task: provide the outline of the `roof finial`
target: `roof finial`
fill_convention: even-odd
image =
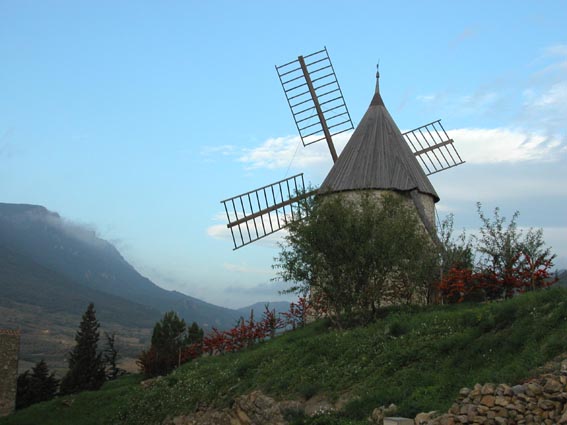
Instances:
[[[378,62],[376,66],[376,84],[375,93],[379,93],[379,80],[380,76],[379,69],[379,59]]]

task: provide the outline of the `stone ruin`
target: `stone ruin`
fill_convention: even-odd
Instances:
[[[16,390],[18,371],[18,363],[20,340],[20,334],[19,330],[0,329],[0,417],[9,415],[15,410]]]

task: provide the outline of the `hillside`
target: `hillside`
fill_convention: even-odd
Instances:
[[[20,371],[26,370],[42,359],[46,360],[52,369],[59,370],[66,368],[65,355],[74,344],[74,336],[81,316],[90,302],[94,302],[97,309],[97,316],[102,325],[102,331],[117,333],[123,361],[132,363],[142,349],[147,345],[152,327],[161,315],[159,311],[85,286],[78,285],[61,275],[38,264],[26,257],[0,246],[0,324],[0,328],[20,328],[22,332],[20,356]]]
[[[368,424],[366,419],[375,407],[396,403],[402,416],[411,417],[420,411],[446,410],[463,386],[471,387],[478,382],[501,382],[516,384],[533,375],[538,367],[567,351],[567,289],[556,288],[523,295],[503,302],[441,306],[388,308],[383,311],[383,318],[367,326],[340,331],[329,328],[326,321],[320,321],[239,353],[200,359],[186,365],[148,388],[142,388],[136,376],[106,385],[102,391],[61,398],[34,406],[1,421],[1,425],[24,425],[38,423],[38,417],[42,424],[161,424],[164,418],[194,412],[196,405],[227,407],[235,397],[258,389],[278,399],[308,399],[325,398],[331,402],[342,400],[344,405],[341,413],[331,417],[308,419],[295,415],[294,424]]]
[[[188,322],[196,321],[204,327],[230,327],[239,314],[233,310],[213,305],[178,292],[165,290],[141,275],[127,262],[112,244],[97,237],[93,231],[67,222],[57,214],[37,205],[11,204],[0,203],[0,246],[28,259],[35,263],[64,277],[70,282],[142,305],[161,312],[175,310]],[[30,304],[34,304],[33,293],[28,292]]]
[[[561,270],[557,272],[557,276],[558,280],[556,284],[556,285],[566,287],[567,289],[567,270]]]

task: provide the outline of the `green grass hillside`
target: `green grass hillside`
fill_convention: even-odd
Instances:
[[[339,416],[322,421],[297,419],[296,423],[312,423],[363,424],[374,407],[394,403],[399,406],[401,415],[411,417],[419,411],[447,410],[461,387],[470,386],[477,382],[503,382],[514,384],[529,378],[537,367],[567,350],[567,289],[556,288],[520,296],[504,302],[442,306],[388,308],[382,319],[370,325],[342,331],[330,329],[326,321],[320,321],[300,330],[294,331],[240,353],[202,359],[186,365],[147,389],[141,389],[136,376],[108,384],[99,392],[61,398],[34,406],[0,421],[0,425],[17,424],[95,424],[99,423],[146,424],[159,424],[165,417],[192,412],[198,403],[221,407],[228,406],[235,396],[258,388],[270,395],[283,399],[311,397],[322,393],[331,400],[348,395],[351,399]]]

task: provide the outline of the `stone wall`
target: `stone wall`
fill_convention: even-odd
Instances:
[[[8,415],[14,412],[16,395],[16,388],[18,369],[18,362],[20,339],[20,334],[18,330],[14,330],[0,329],[0,417]]]
[[[357,191],[347,191],[330,194],[330,196],[341,196],[349,202],[356,204],[361,202],[361,198],[364,196],[370,196],[374,201],[380,205],[382,205],[385,196],[392,196],[402,200],[407,207],[411,209],[416,209],[415,205],[409,194],[410,193],[404,193],[387,190],[359,190]],[[425,214],[430,223],[434,226],[436,222],[435,205],[434,198],[430,195],[418,193],[418,197],[423,205]],[[421,218],[418,217],[421,223]]]
[[[560,372],[543,374],[520,385],[511,386],[504,384],[477,384],[472,388],[463,388],[449,412],[435,419],[421,422],[416,420],[417,425],[455,425],[459,424],[516,425],[543,424],[548,425],[567,424],[567,361],[563,361]]]

